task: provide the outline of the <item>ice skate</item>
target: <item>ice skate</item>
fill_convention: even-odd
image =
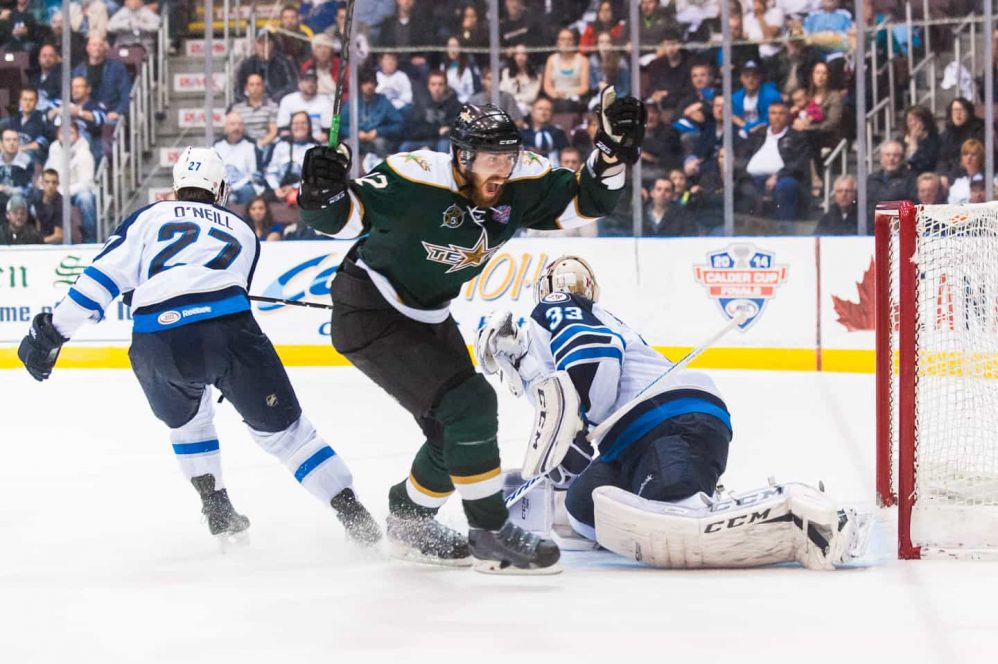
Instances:
[[[480,572],[494,574],[555,574],[561,572],[561,567],[557,563],[560,557],[560,550],[554,542],[524,530],[511,522],[507,522],[502,528],[496,531],[481,529],[471,529],[469,533],[469,542],[472,554],[475,558],[475,569]]]
[[[215,479],[210,474],[192,478],[192,482],[202,498],[202,513],[206,518],[210,533],[216,537],[223,552],[233,545],[246,545],[249,541],[247,530],[250,524],[249,518],[237,513],[231,503],[225,489],[215,490]]]
[[[470,566],[473,562],[467,538],[460,533],[442,524],[432,517],[389,515],[387,519],[387,538],[390,544],[390,552],[395,558],[428,564],[462,567]]]
[[[346,488],[331,499],[330,503],[351,540],[360,546],[369,547],[375,545],[382,537],[381,530],[369,512],[357,498],[352,489]]]

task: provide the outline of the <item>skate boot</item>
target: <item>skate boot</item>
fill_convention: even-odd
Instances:
[[[212,475],[208,474],[192,478],[191,482],[199,492],[202,502],[202,513],[206,517],[211,534],[217,537],[222,541],[226,540],[235,543],[243,543],[248,542],[248,537],[244,531],[249,527],[250,523],[248,518],[236,512],[229,499],[225,489],[215,490],[215,479]]]
[[[467,538],[460,533],[442,524],[431,516],[417,515],[390,514],[387,518],[387,537],[391,545],[391,555],[404,560],[447,566],[471,566],[472,560]]]
[[[560,557],[560,550],[554,542],[540,537],[523,529],[511,522],[507,522],[497,531],[472,528],[469,533],[469,542],[471,551],[476,560],[475,569],[480,572],[498,574],[557,574],[562,569],[556,564]]]
[[[381,531],[371,515],[361,502],[357,499],[352,489],[346,488],[331,499],[330,503],[350,538],[356,543],[365,547],[374,546],[381,538]]]

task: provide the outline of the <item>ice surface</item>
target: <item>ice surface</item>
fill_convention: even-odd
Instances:
[[[237,508],[252,519],[250,546],[222,556],[200,519],[198,497],[179,474],[163,425],[154,419],[130,371],[57,370],[49,382],[37,385],[24,371],[0,371],[0,662],[144,662],[334,662],[467,660],[474,662],[604,661],[609,662],[989,662],[998,659],[998,566],[991,562],[895,561],[891,513],[880,514],[870,557],[864,566],[832,573],[809,572],[792,566],[742,571],[665,571],[646,569],[607,553],[566,554],[563,574],[551,577],[501,577],[401,563],[349,547],[333,515],[297,485],[286,470],[252,443],[230,405],[217,406],[226,484]],[[761,486],[771,474],[779,480],[824,481],[829,493],[843,500],[873,506],[873,377],[868,375],[712,371],[731,408],[735,434],[724,484],[731,490]],[[386,513],[386,488],[406,475],[420,432],[404,411],[352,368],[291,369],[305,412],[352,467],[359,494],[380,518]],[[531,417],[525,405],[501,394],[500,435],[505,466],[517,466]],[[463,521],[455,499],[443,517],[456,525]]]

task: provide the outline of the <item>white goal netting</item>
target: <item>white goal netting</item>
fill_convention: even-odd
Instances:
[[[958,206],[919,206],[915,218],[914,294],[905,298],[899,283],[899,217],[891,220],[891,355],[894,359],[891,375],[892,486],[897,490],[899,429],[898,412],[899,367],[902,363],[915,362],[914,502],[911,519],[911,540],[916,546],[950,548],[998,548],[998,402],[998,204]],[[906,356],[898,344],[899,309],[913,302],[915,306],[915,357]]]

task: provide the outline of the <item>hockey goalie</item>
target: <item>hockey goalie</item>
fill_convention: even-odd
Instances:
[[[547,476],[539,485],[548,496],[530,501],[530,509],[511,510],[529,528],[565,536],[567,530],[576,543],[587,541],[651,566],[667,568],[730,568],[796,562],[810,569],[833,569],[862,555],[869,535],[870,519],[850,509],[842,509],[821,490],[799,483],[775,484],[744,493],[720,494],[716,483],[724,471],[732,434],[731,418],[719,390],[707,374],[676,367],[644,342],[639,334],[601,307],[595,274],[583,259],[566,255],[547,265],[535,287],[536,304],[527,323],[518,327],[509,312],[493,312],[478,331],[475,354],[484,373],[497,374],[515,396],[526,395],[535,407],[535,419],[521,475],[525,479]]]

